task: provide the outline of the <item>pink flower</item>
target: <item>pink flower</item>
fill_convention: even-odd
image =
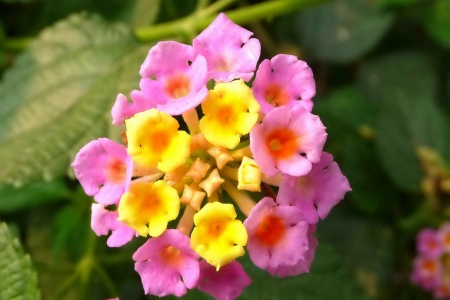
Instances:
[[[124,146],[116,143],[106,138],[101,138],[92,141],[85,145],[77,154],[74,161],[71,165],[74,168],[75,174],[83,187],[87,195],[92,196],[99,203],[106,205],[117,204],[130,183],[133,170],[131,157],[128,155],[127,150]]]
[[[312,168],[310,172],[303,176],[296,177],[284,174],[278,193],[277,201],[279,204],[292,205],[302,210],[305,220],[310,224],[316,224],[319,218],[324,219],[328,214],[332,207],[342,200],[347,192],[351,190],[348,180],[341,172],[337,163],[333,161],[333,156],[323,151],[319,162],[312,164]]]
[[[109,231],[113,232],[106,242],[109,247],[120,247],[131,241],[134,236],[136,236],[136,231],[117,220],[118,216],[118,211],[107,211],[102,204],[94,203],[92,204],[91,227],[95,233],[99,236],[103,235],[107,235]]]
[[[436,258],[440,256],[443,252],[443,246],[438,232],[430,228],[425,228],[418,233],[417,240],[417,247],[418,253],[426,256],[432,258]]]
[[[149,53],[140,70],[140,75],[143,77],[140,82],[140,86],[144,96],[157,104],[157,109],[172,115],[179,115],[188,110],[195,107],[200,104],[207,94],[208,90],[206,86],[207,80],[207,66],[205,58],[201,55],[191,46],[172,41],[160,42],[155,46],[150,49]]]
[[[251,284],[251,279],[245,272],[239,262],[235,261],[221,267],[219,271],[216,271],[216,268],[203,260],[200,263],[200,276],[198,286],[200,290],[211,295],[218,300],[233,300],[240,296],[240,295],[245,288]]]
[[[437,233],[439,241],[440,246],[441,246],[445,252],[450,252],[450,223],[447,222],[440,226],[440,227]]]
[[[316,229],[315,225],[309,225],[308,230],[308,249],[304,255],[304,259],[300,261],[294,265],[290,266],[285,266],[281,265],[275,268],[269,268],[267,269],[270,274],[278,276],[278,277],[297,276],[304,273],[309,273],[310,268],[313,260],[314,260],[315,250],[318,244],[317,240],[313,235]]]
[[[284,105],[292,106],[296,105],[300,105],[310,112],[313,106],[311,99],[315,94],[315,84],[312,71],[305,61],[298,60],[296,56],[280,54],[270,60],[266,59],[260,65],[256,74],[252,89],[255,97],[261,106],[261,111],[266,114],[276,107]]]
[[[283,106],[275,108],[266,115],[260,124],[256,124],[250,133],[250,147],[256,161],[262,172],[269,176],[274,176],[279,172],[295,176],[300,176],[305,175],[312,169],[312,163],[319,162],[323,146],[326,140],[327,134],[323,125],[318,116],[312,114],[300,106],[292,108],[288,106]]]
[[[202,55],[206,58],[208,65],[208,77],[221,82],[228,82],[238,78],[248,82],[253,76],[260,53],[260,44],[259,40],[251,37],[253,33],[233,23],[225,14],[221,13],[217,17],[211,24],[194,39],[193,44],[194,48]]]
[[[420,255],[414,259],[413,267],[413,271],[411,275],[411,280],[416,284],[426,290],[432,290],[438,285],[441,280],[442,274],[442,266],[439,259],[434,258],[430,258]]]
[[[172,294],[179,297],[187,293],[187,288],[192,289],[197,285],[199,274],[199,264],[198,260],[199,256],[191,249],[190,244],[189,237],[174,229],[168,229],[161,235],[155,238],[150,239],[134,253],[133,258],[136,261],[135,266],[136,271],[140,274],[144,289],[146,294],[150,294],[161,297]]]
[[[276,271],[280,266],[294,266],[305,260],[305,254],[308,250],[308,225],[304,220],[301,210],[293,206],[277,205],[273,199],[269,197],[265,197],[257,203],[250,213],[244,224],[247,229],[249,238],[247,247],[250,257],[254,264],[260,268]]]
[[[132,103],[128,102],[127,97],[122,94],[118,94],[115,104],[112,108],[111,113],[113,120],[112,124],[117,125],[122,125],[127,118],[133,117],[137,113],[156,107],[157,103],[149,100],[141,91],[137,90],[133,90],[131,93],[131,98],[133,101]]]

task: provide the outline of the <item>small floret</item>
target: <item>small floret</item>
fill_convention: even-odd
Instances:
[[[295,176],[300,176],[305,175],[312,169],[312,163],[319,162],[322,149],[326,140],[327,134],[323,125],[319,117],[310,113],[303,108],[299,106],[292,108],[288,106],[281,106],[270,111],[264,118],[260,124],[256,124],[250,133],[250,146],[253,156],[261,170],[268,176],[274,176],[279,172]]]
[[[239,262],[234,261],[224,266],[218,271],[204,260],[200,261],[200,274],[198,286],[199,290],[209,294],[218,300],[233,300],[239,297],[244,289],[252,283],[251,278],[247,275]]]
[[[160,237],[150,239],[134,253],[133,258],[136,261],[135,266],[136,271],[140,274],[145,293],[161,297],[172,294],[179,297],[187,293],[187,289],[193,289],[197,284],[199,273],[199,268],[198,255],[190,248],[189,241],[189,237],[174,229],[167,229]]]
[[[119,215],[118,220],[123,222],[130,227],[137,231],[140,235],[145,237],[148,235],[155,237],[161,235],[167,227],[168,222],[177,218],[180,208],[180,201],[177,191],[164,181],[160,180],[153,183],[143,182],[137,182],[132,184],[129,191],[122,196],[118,209]]]
[[[144,167],[151,168],[157,166],[159,170],[167,173],[173,171],[185,163],[190,154],[190,136],[184,131],[177,131],[179,124],[172,116],[154,109],[146,111],[139,113],[126,121],[128,144],[128,152],[136,163]]]
[[[157,103],[157,109],[172,115],[179,115],[188,110],[197,106],[205,97],[208,91],[206,86],[207,80],[207,64],[205,58],[201,55],[191,46],[172,41],[159,42],[159,43],[150,49],[149,53],[141,68],[140,73],[142,77],[140,87],[145,96]]]
[[[233,205],[215,202],[213,203],[207,203],[199,212],[194,215],[194,222],[196,226],[191,235],[191,247],[203,258],[210,264],[214,266],[219,270],[223,266],[229,263],[238,257],[244,255],[244,251],[243,247],[246,245],[248,236],[245,228],[241,221],[236,220],[236,213]]]
[[[310,224],[314,224],[318,222],[319,218],[324,219],[332,208],[344,198],[345,194],[351,190],[348,180],[341,172],[337,163],[333,161],[333,156],[323,151],[319,162],[312,164],[312,169],[308,174],[296,177],[285,174],[280,184],[277,200],[278,204],[293,205],[301,209],[306,221]]]
[[[315,84],[311,68],[304,61],[298,60],[296,56],[280,54],[270,60],[266,59],[260,65],[256,74],[252,89],[256,99],[261,104],[261,112],[266,114],[276,107],[287,105],[292,107],[296,105],[300,105],[310,112],[313,106],[311,99],[315,94]]]
[[[220,83],[215,86],[214,90],[209,91],[208,95],[202,104],[204,116],[200,121],[200,128],[207,141],[216,146],[220,146],[230,149],[234,148],[239,144],[241,136],[249,133],[257,121],[260,107],[254,98],[250,88],[241,80],[237,80],[229,83]]]
[[[211,24],[194,39],[193,44],[194,48],[202,55],[206,58],[208,66],[208,77],[220,82],[229,82],[238,78],[248,82],[253,76],[260,53],[261,47],[259,40],[251,37],[253,33],[233,23],[225,14],[221,13],[217,17]]]
[[[104,205],[117,204],[130,183],[133,169],[131,157],[128,155],[125,147],[106,138],[101,138],[92,141],[85,145],[77,154],[74,161],[71,165],[74,168],[75,174],[83,187],[87,195],[93,196],[96,201]]]

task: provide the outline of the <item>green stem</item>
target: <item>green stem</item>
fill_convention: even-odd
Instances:
[[[238,0],[219,0],[203,10],[202,9],[201,15],[204,17],[210,16],[214,14],[216,14],[224,10],[224,9],[232,4]]]
[[[182,19],[157,25],[146,27],[135,28],[134,33],[137,39],[142,42],[146,42],[158,40],[176,35],[181,32],[199,31],[207,27],[215,18],[216,8],[211,5],[203,11],[196,13]],[[256,21],[289,13],[315,5],[332,1],[330,0],[278,0],[276,1],[268,1],[258,4],[233,10],[226,12],[227,16],[234,22],[241,25]],[[224,3],[228,1],[232,2],[234,0],[222,0],[214,4]],[[215,11],[214,15],[207,15],[211,11]]]

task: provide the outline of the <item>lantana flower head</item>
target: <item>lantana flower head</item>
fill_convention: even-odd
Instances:
[[[277,277],[295,276],[309,272],[317,244],[314,234],[319,217],[323,219],[351,188],[331,155],[321,151],[328,136],[320,118],[311,112],[315,88],[311,69],[305,63],[290,55],[279,55],[262,63],[258,70],[253,86],[247,83],[252,79],[260,52],[260,44],[249,31],[231,22],[224,14],[220,14],[213,23],[195,38],[191,46],[172,41],[162,42],[151,48],[140,70],[140,90],[131,91],[131,103],[123,93],[118,95],[112,110],[113,124],[121,127],[122,145],[103,138],[91,142],[81,149],[72,165],[78,178],[88,195],[93,195],[97,203],[92,204],[91,227],[97,235],[111,234],[106,243],[111,247],[120,247],[139,234],[148,240],[134,253],[135,269],[140,274],[145,293],[159,296],[174,295],[179,296],[196,287],[220,300],[236,299],[252,281],[239,262],[247,249],[254,264]],[[271,186],[279,186],[278,196]]]
[[[279,54],[274,57],[270,60],[266,59],[259,66],[253,85],[252,89],[256,99],[261,104],[261,112],[266,114],[276,107],[287,105],[292,107],[298,105],[303,106],[306,110],[310,112],[313,106],[311,99],[315,94],[315,84],[312,71],[305,61],[298,60],[296,56],[291,55]]]
[[[253,33],[233,23],[225,14],[221,13],[207,28],[194,39],[193,45],[196,50],[207,59],[208,69],[208,76],[218,82],[228,82],[238,78],[248,82],[253,76],[260,53],[261,48],[259,40],[255,38],[250,38]]]
[[[435,299],[446,299],[450,298],[450,268],[449,259],[450,253],[449,249],[445,247],[445,235],[447,234],[450,227],[450,223],[444,223],[437,230],[430,228],[426,228],[420,231],[417,236],[417,249],[418,253],[413,262],[413,269],[411,275],[411,281],[423,289],[432,293]]]

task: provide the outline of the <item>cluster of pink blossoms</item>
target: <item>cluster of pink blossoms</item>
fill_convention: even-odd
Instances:
[[[151,49],[140,70],[140,90],[132,91],[130,103],[125,95],[119,94],[112,109],[113,124],[124,127],[123,145],[105,138],[92,141],[81,149],[72,164],[76,175],[87,194],[93,196],[91,227],[97,235],[111,234],[106,243],[111,247],[121,247],[136,236],[151,237],[134,254],[135,268],[141,277],[145,293],[159,296],[172,295],[181,296],[194,287],[219,299],[235,299],[252,282],[236,258],[244,255],[246,247],[255,265],[278,277],[295,276],[309,271],[317,244],[314,234],[319,217],[323,219],[351,188],[331,154],[322,151],[327,135],[319,116],[311,114],[315,85],[312,72],[306,63],[290,55],[278,55],[257,65],[260,53],[260,42],[247,30],[231,22],[224,14],[220,14],[213,23],[195,38],[192,46],[172,41],[160,42]],[[243,222],[237,218],[235,204],[246,217]],[[252,200],[261,190],[268,195],[259,201]],[[177,220],[178,224],[169,230],[168,223]],[[245,83],[253,78],[256,69],[256,74],[251,88]],[[277,196],[272,186],[279,187]]]
[[[450,299],[450,223],[445,223],[437,230],[426,228],[419,232],[417,239],[417,248],[418,254],[414,260],[411,278],[413,282],[424,290],[432,292],[435,299]]]

